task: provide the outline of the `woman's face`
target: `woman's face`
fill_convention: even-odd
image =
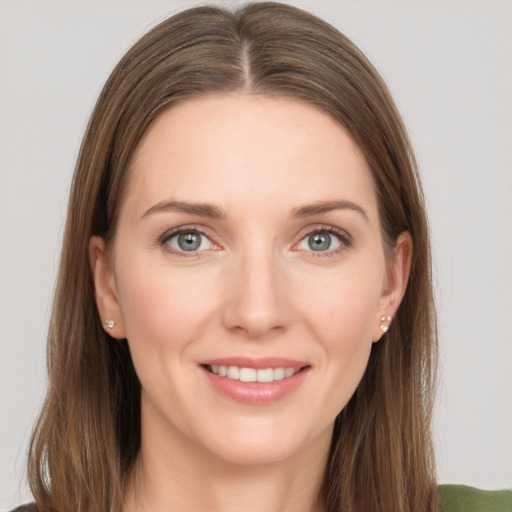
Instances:
[[[109,332],[116,338],[126,337],[142,388],[142,442],[162,450],[177,444],[231,462],[248,464],[284,460],[314,447],[327,449],[334,420],[353,394],[364,373],[372,344],[382,336],[380,317],[395,313],[407,279],[408,239],[402,237],[394,264],[387,267],[383,249],[374,184],[365,159],[346,131],[320,110],[297,101],[240,94],[206,97],[181,103],[160,116],[143,137],[132,160],[131,175],[122,204],[113,250],[107,259],[101,238],[91,240],[91,256],[101,317],[114,319],[117,325]]]

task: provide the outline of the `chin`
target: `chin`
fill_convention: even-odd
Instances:
[[[293,458],[300,451],[297,446],[289,445],[287,442],[283,447],[283,443],[265,442],[256,443],[252,442],[235,441],[228,446],[223,446],[217,445],[210,450],[210,453],[219,460],[227,464],[239,466],[262,466],[282,463]]]
[[[202,441],[203,448],[216,458],[226,463],[241,466],[252,466],[277,464],[297,458],[310,457],[312,453],[319,454],[319,449],[323,453],[328,451],[332,434],[332,425],[319,432],[315,431],[301,430],[296,423],[292,425],[281,425],[277,423],[270,425],[263,421],[244,421],[244,425],[220,429],[212,436],[213,432],[210,431],[208,437]]]

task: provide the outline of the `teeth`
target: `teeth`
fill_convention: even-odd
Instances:
[[[274,371],[274,380],[280,380],[284,379],[285,375],[285,368],[276,368]]]
[[[271,367],[266,369],[258,369],[256,373],[256,379],[258,382],[262,382],[266,383],[275,381],[274,375],[274,371]]]
[[[295,371],[293,368],[286,368],[285,370],[284,377],[286,378],[291,376],[294,375]]]
[[[227,369],[227,377],[234,380],[239,380],[240,374],[240,368],[235,366],[229,366]]]
[[[241,368],[239,374],[239,380],[243,382],[253,382],[257,381],[257,373],[256,369],[252,368]]]
[[[242,382],[253,382],[268,383],[290,377],[297,373],[300,370],[293,368],[286,368],[282,367],[274,368],[257,369],[245,367],[212,365],[208,369],[213,373],[222,377],[226,377],[235,380],[239,380]]]

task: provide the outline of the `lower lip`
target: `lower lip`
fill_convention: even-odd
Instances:
[[[279,400],[290,394],[299,388],[304,381],[310,368],[308,367],[304,368],[293,376],[269,383],[249,382],[244,382],[217,375],[210,372],[202,366],[201,369],[215,389],[232,400],[242,403],[254,405],[265,405]]]

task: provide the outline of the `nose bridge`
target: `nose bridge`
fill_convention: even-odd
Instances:
[[[248,244],[236,257],[236,262],[230,280],[232,290],[229,303],[226,307],[225,320],[229,328],[245,332],[250,337],[259,337],[271,331],[284,328],[287,322],[287,298],[283,268],[283,263],[278,252],[270,241],[265,240],[258,243]]]

